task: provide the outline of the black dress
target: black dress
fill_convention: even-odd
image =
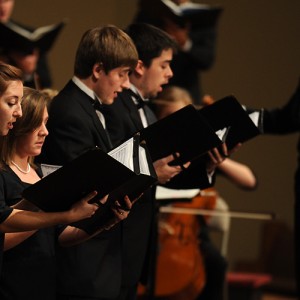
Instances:
[[[2,194],[0,191],[0,224],[5,221],[12,211],[12,208],[8,207],[5,202],[4,197],[3,199]],[[2,232],[0,232],[0,275],[1,273],[2,266],[3,252],[4,234],[3,232]],[[0,190],[2,190],[2,186],[1,185]]]
[[[55,232],[54,228],[40,229],[30,237],[18,245],[3,253],[3,259],[2,272],[0,280],[0,299],[3,300],[11,299],[16,300],[21,299],[42,300],[55,300]],[[21,193],[29,184],[21,181],[19,177],[7,166],[7,169],[1,172],[0,181],[0,199],[4,199],[7,205],[13,205],[21,199]]]

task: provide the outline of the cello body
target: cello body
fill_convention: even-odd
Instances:
[[[159,231],[158,251],[157,258],[155,284],[155,296],[157,299],[170,300],[191,300],[196,299],[201,292],[205,285],[205,263],[201,252],[200,245],[199,234],[201,229],[200,224],[196,215],[192,215],[175,213],[168,213],[166,214],[160,214],[158,227]],[[211,189],[203,195],[195,196],[190,202],[178,202],[171,205],[176,207],[213,209],[216,202],[217,194],[214,189]]]

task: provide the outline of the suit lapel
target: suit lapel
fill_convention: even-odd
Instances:
[[[123,100],[124,105],[128,110],[130,118],[135,128],[135,131],[139,131],[144,128],[143,127],[143,126],[140,115],[138,111],[137,107],[133,101],[130,94],[129,94],[126,90],[122,92],[121,96],[122,102]]]
[[[103,146],[104,144],[106,149],[103,149],[105,151],[109,151],[112,147],[112,145],[107,132],[104,128],[96,113],[96,112],[92,104],[93,99],[92,99],[85,93],[81,90],[72,82],[75,87],[76,87],[77,91],[76,96],[77,94],[76,100],[81,106],[86,113],[87,113],[89,117],[92,121],[96,129],[99,134],[99,140],[101,141],[102,147],[103,148],[105,148]]]

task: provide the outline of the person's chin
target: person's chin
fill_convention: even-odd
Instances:
[[[157,91],[154,92],[154,90],[151,94],[150,93],[148,98],[156,98],[159,92]]]
[[[0,130],[1,132],[1,136],[5,136],[8,135],[9,132],[12,128],[13,130],[13,123],[10,123],[6,126],[8,127],[3,128]]]
[[[101,97],[103,98],[99,98],[101,99],[101,103],[104,105],[110,105],[113,101],[112,97]]]
[[[108,99],[105,103],[105,105],[110,105],[114,103],[112,102],[114,102],[116,98],[110,98],[112,99]]]
[[[113,97],[110,99],[109,100],[109,104],[113,104],[116,99],[117,99],[118,95],[118,93],[115,93]]]
[[[9,130],[7,129],[0,129],[0,136],[6,136],[8,134]]]

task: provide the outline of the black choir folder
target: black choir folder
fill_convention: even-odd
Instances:
[[[192,26],[201,28],[206,27],[212,27],[216,25],[218,21],[223,8],[219,6],[213,5],[195,3],[191,2],[183,3],[179,5],[175,4],[172,0],[141,0],[140,3],[141,8],[147,12],[151,16],[155,18],[161,18],[168,17],[180,26],[185,26],[187,22],[190,22]]]
[[[156,160],[177,152],[181,155],[171,164],[183,164],[189,161],[191,161],[203,155],[213,148],[220,146],[222,142],[216,134],[214,129],[210,125],[208,121],[198,113],[197,109],[192,105],[188,105],[181,109],[141,130],[140,135],[141,140],[145,140],[151,157],[152,161],[156,161]]]
[[[10,49],[29,50],[34,48],[38,48],[42,53],[47,52],[52,46],[61,30],[67,22],[63,21],[59,23],[51,25],[43,26],[31,31],[13,22],[9,22],[5,24],[0,23],[0,45],[1,47]]]
[[[251,139],[262,133],[262,111],[255,111],[249,114],[238,101],[234,96],[230,95],[198,110],[199,116],[206,118],[213,128],[217,133],[222,135],[221,139],[226,143],[228,149],[231,149],[239,143],[242,143]]]
[[[136,135],[118,147],[107,153],[98,148],[93,149],[88,151],[46,176],[36,183],[24,190],[23,197],[44,211],[49,212],[69,210],[70,206],[92,191],[97,190],[99,194],[90,202],[95,202],[109,193],[107,204],[101,206],[93,217],[76,223],[77,227],[84,228],[103,225],[112,217],[111,206],[117,200],[122,204],[125,195],[129,196],[130,200],[134,200],[158,180],[145,144],[139,142],[139,137]]]

